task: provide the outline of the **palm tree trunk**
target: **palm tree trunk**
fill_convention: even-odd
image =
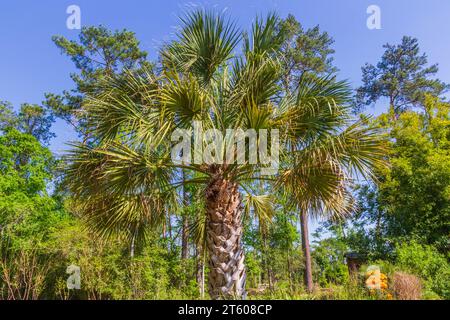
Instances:
[[[212,299],[245,299],[246,295],[245,289],[246,279],[246,272],[244,262],[245,257],[242,242],[243,227],[242,224],[242,201],[237,184],[221,178],[214,178],[209,185],[206,190],[207,230],[207,248],[209,255],[209,292]]]
[[[312,293],[313,289],[312,268],[311,256],[309,239],[308,220],[308,216],[306,210],[302,210],[300,217],[301,228],[302,240],[302,245],[303,253],[305,261],[305,274],[304,278],[306,288],[308,293]]]

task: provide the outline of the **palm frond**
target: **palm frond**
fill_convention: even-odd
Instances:
[[[154,132],[154,129],[159,127],[160,121],[158,112],[160,108],[157,97],[159,85],[157,79],[152,75],[148,74],[147,76],[137,75],[127,71],[124,76],[116,77],[113,76],[104,78],[100,83],[97,94],[88,96],[83,103],[83,107],[87,115],[89,130],[99,141],[109,141],[114,139],[125,132],[134,132],[138,130]]]
[[[80,144],[74,145],[72,150],[66,159],[68,165],[66,179],[69,189],[72,193],[73,197],[80,205],[82,217],[91,228],[103,236],[120,235],[129,234],[129,230],[140,230],[140,226],[144,226],[148,229],[152,229],[162,222],[167,204],[176,203],[176,195],[170,187],[173,180],[173,169],[164,165],[168,161],[163,161],[154,154],[143,154],[138,150],[134,150],[127,146],[116,142],[112,142],[99,148]]]
[[[257,218],[260,223],[265,224],[270,224],[272,221],[275,212],[274,207],[274,199],[269,195],[255,195],[251,193],[247,193],[244,197],[243,201],[244,203],[244,210],[247,216],[253,215]]]
[[[276,13],[269,13],[265,19],[257,17],[252,27],[252,31],[250,35],[244,33],[244,51],[248,59],[249,55],[259,55],[268,53],[271,54],[280,48],[282,39],[279,35],[278,26],[279,28],[280,19]]]
[[[275,121],[281,123],[286,140],[295,145],[303,145],[311,139],[315,139],[323,135],[334,134],[349,122],[350,118],[350,110],[348,106],[351,91],[348,85],[345,81],[336,81],[335,77],[318,77],[313,75],[305,74],[300,79],[297,90],[293,95],[288,95],[284,97],[277,112]]]
[[[179,72],[186,73],[192,73],[202,80],[203,84],[208,84],[220,66],[229,60],[235,47],[240,41],[241,35],[235,24],[221,15],[206,11],[198,10],[187,14],[181,18],[182,27],[177,40],[164,48],[162,52],[163,63],[169,70],[173,68]]]
[[[165,109],[164,112],[166,117],[173,120],[177,128],[188,128],[192,126],[192,122],[196,120],[201,120],[208,114],[209,110],[208,106],[209,104],[207,93],[201,87],[196,78],[190,74],[183,80],[178,74],[172,73],[168,78],[168,82],[163,87],[160,93],[160,100],[162,105]]]

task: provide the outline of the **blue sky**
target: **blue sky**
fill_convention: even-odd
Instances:
[[[66,8],[73,3],[81,8],[83,25],[97,25],[102,24],[112,29],[126,28],[135,32],[141,43],[141,47],[149,52],[151,58],[155,58],[158,47],[173,36],[174,28],[178,23],[178,15],[188,8],[195,6],[225,10],[235,19],[242,28],[249,28],[256,14],[264,14],[270,11],[276,11],[283,17],[292,12],[306,28],[318,24],[335,39],[335,62],[340,71],[339,77],[349,80],[355,88],[361,79],[361,66],[366,62],[376,63],[383,52],[382,45],[386,43],[398,43],[403,35],[410,35],[418,38],[423,51],[427,52],[430,62],[438,62],[440,66],[439,78],[450,83],[450,42],[448,38],[450,31],[450,0],[342,0],[338,1],[326,0],[264,0],[188,1],[158,0],[154,1],[134,0],[123,1],[99,0],[92,1],[78,0],[43,0],[39,1],[23,0],[4,0],[0,5],[0,71],[0,100],[7,100],[17,106],[21,103],[39,103],[43,100],[45,92],[58,93],[73,86],[69,74],[75,70],[70,60],[61,54],[51,41],[52,35],[62,35],[75,40],[79,31],[66,29]],[[75,138],[68,125],[59,121],[53,128],[57,135],[50,146],[52,150],[59,153],[66,148],[64,143]],[[370,30],[366,27],[367,7],[372,4],[378,5],[381,9],[382,30]],[[384,106],[380,105],[368,112],[378,113]]]

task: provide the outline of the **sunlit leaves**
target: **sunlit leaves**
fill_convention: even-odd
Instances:
[[[221,15],[216,14],[212,12],[207,12],[198,10],[187,14],[180,18],[182,24],[180,32],[178,34],[178,41],[172,43],[163,50],[162,55],[166,67],[171,68],[184,73],[192,73],[199,77],[204,84],[208,84],[211,80],[219,67],[230,58],[234,49],[240,40],[241,36],[235,25]]]

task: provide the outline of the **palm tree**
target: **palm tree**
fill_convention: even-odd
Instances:
[[[205,242],[209,268],[209,294],[212,299],[245,298],[246,271],[244,263],[245,255],[242,243],[244,214],[254,213],[262,220],[271,220],[271,196],[253,193],[252,183],[257,180],[287,191],[302,209],[316,209],[326,207],[339,212],[344,208],[344,168],[355,168],[362,172],[369,172],[382,156],[383,152],[378,135],[358,122],[349,126],[349,111],[345,105],[350,97],[348,85],[333,78],[302,77],[294,93],[283,92],[279,85],[281,70],[277,55],[279,40],[277,26],[279,19],[273,13],[264,20],[257,18],[250,34],[240,32],[234,24],[221,15],[203,11],[196,11],[181,18],[182,25],[177,39],[162,49],[160,73],[156,74],[150,71],[145,74],[128,72],[124,77],[103,79],[96,94],[88,97],[84,104],[91,138],[88,144],[75,144],[68,158],[67,180],[74,197],[82,207],[87,225],[105,236],[118,234],[138,241],[145,238],[148,231],[157,227],[163,221],[167,211],[180,202],[180,189],[187,184],[202,186],[203,215]],[[281,143],[280,172],[270,177],[262,175],[265,165],[229,161],[206,163],[172,160],[173,143],[170,136],[177,129],[190,129],[194,121],[201,121],[204,130],[215,129],[225,134],[227,129],[279,130]],[[253,210],[244,210],[243,198],[248,199],[247,204]],[[214,153],[223,159],[223,147]],[[242,44],[242,54],[236,53],[238,44]],[[183,180],[183,171],[190,172]]]

